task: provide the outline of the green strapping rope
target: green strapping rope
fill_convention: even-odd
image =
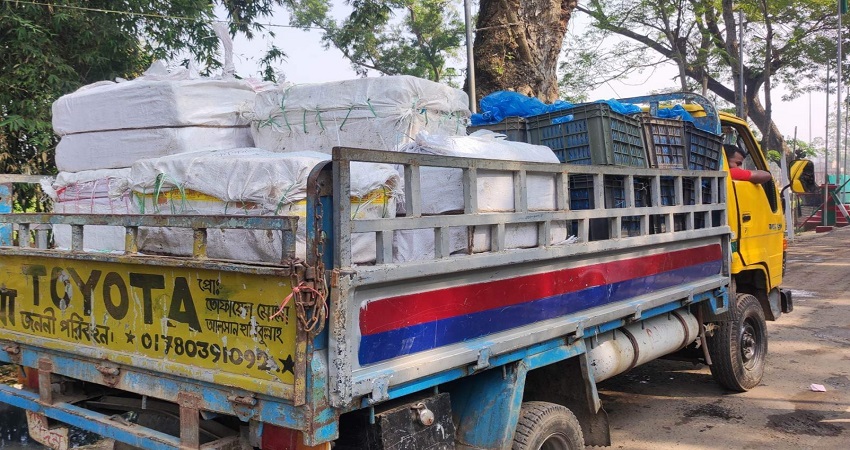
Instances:
[[[306,125],[306,115],[307,109],[303,110],[302,124],[304,133],[306,134],[308,133]]]
[[[350,106],[346,115],[339,128],[340,131],[342,131],[344,126],[348,119],[350,115],[353,110],[354,106],[352,106],[354,105]]]
[[[170,180],[175,186],[180,194],[181,200],[181,207],[180,211],[177,211],[173,202],[169,202],[169,206],[173,215],[179,212],[185,211],[188,205],[186,196],[185,189],[177,180],[165,173],[161,173],[156,176],[154,187],[154,193],[153,204],[155,212],[159,212],[158,202],[160,194],[162,193],[162,187],[165,181],[170,178]]]
[[[288,130],[290,133],[292,132],[292,128],[288,121],[287,115],[284,112],[283,116],[285,124],[286,125]]]
[[[317,121],[322,131],[325,131],[325,128],[323,124],[321,114],[321,110],[318,110],[317,108],[316,113]]]
[[[370,99],[367,99],[366,101],[367,105],[372,113],[373,113],[374,117],[378,117],[378,116],[375,110],[370,101]]]
[[[291,87],[285,90],[281,99],[280,106],[279,108],[284,119],[285,124],[287,128],[290,133],[292,132],[292,128],[290,125],[286,114],[285,105],[286,98],[291,88]]]
[[[279,215],[280,212],[283,207],[291,202],[287,201],[290,193],[294,187],[294,185],[290,185],[285,191],[277,203],[277,206],[275,210],[275,215]]]

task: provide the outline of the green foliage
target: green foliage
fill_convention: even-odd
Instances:
[[[715,0],[676,0],[669,2],[643,0],[632,2],[608,2],[601,0],[591,0],[577,8],[592,19],[593,30],[588,31],[590,37],[609,37],[615,34],[632,44],[651,50],[664,61],[676,62],[681,57],[685,74],[695,86],[705,79],[718,85],[731,85],[733,69],[738,63],[736,55],[729,52],[730,44],[726,31],[730,27],[737,27],[738,9],[743,13],[745,25],[744,48],[745,74],[748,85],[762,86],[764,73],[764,60],[766,53],[764,14],[761,0],[744,0],[734,2],[733,23],[726,23],[721,3]],[[780,84],[794,97],[805,91],[822,89],[826,64],[836,58],[836,41],[835,2],[831,0],[779,0],[766,3],[774,31],[772,42],[771,74],[774,84]],[[610,52],[610,42],[596,53]],[[640,69],[643,65],[631,63],[630,71]],[[609,34],[600,36],[600,30]]]
[[[0,2],[0,87],[0,165],[0,173],[47,174],[55,173],[53,154],[58,138],[53,134],[51,126],[51,104],[59,97],[89,83],[118,77],[129,78],[137,76],[155,59],[168,59],[187,54],[198,61],[202,70],[208,72],[221,66],[217,59],[218,41],[212,30],[215,4],[220,3],[225,9],[231,21],[231,33],[243,33],[250,36],[264,29],[255,23],[257,18],[269,15],[273,6],[282,4],[284,0],[221,0],[217,3],[206,0],[155,1],[135,0],[52,0],[50,6],[11,1]],[[24,210],[30,210],[34,197],[31,191],[24,190],[19,199]],[[285,55],[278,53],[268,56],[268,64]]]
[[[458,11],[460,0],[353,0],[349,2],[352,11],[344,20],[338,21],[331,16],[331,0],[304,0],[290,3],[293,25],[304,27],[320,27],[323,31],[323,41],[327,49],[332,46],[338,48],[351,63],[357,73],[364,76],[372,69],[386,75],[406,74],[437,81],[449,81],[458,75],[457,71],[447,66],[450,59],[456,56],[464,37],[464,24]]]
[[[823,153],[823,147],[816,145],[819,143],[809,143],[800,139],[786,138],[786,142],[789,147],[795,150],[796,153],[795,158],[807,158],[824,154]]]

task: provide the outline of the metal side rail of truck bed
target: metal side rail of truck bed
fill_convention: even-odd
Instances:
[[[351,206],[344,196],[336,196],[333,285],[329,329],[330,400],[335,407],[365,406],[406,395],[539,353],[536,364],[544,365],[582,351],[582,338],[705,300],[715,313],[726,310],[729,267],[729,229],[726,224],[725,172],[713,171],[665,171],[639,168],[517,162],[379,152],[340,148],[334,150],[334,192],[347,192],[350,182],[346,168],[353,161],[394,164],[404,173],[406,216],[385,219],[351,220]],[[463,209],[452,214],[424,215],[422,205],[424,179],[437,176],[458,182],[463,193]],[[394,262],[393,241],[402,232],[416,232],[433,242],[433,254],[426,260]],[[502,180],[514,192],[511,211],[487,212],[479,210],[483,178]],[[375,265],[356,266],[351,263],[350,237],[356,233],[375,233],[377,258]],[[551,185],[554,196],[549,210],[529,210],[528,188],[531,181]],[[527,248],[511,248],[508,236],[522,230],[536,236]],[[589,194],[591,209],[570,210],[571,196]],[[454,251],[451,235],[458,229],[470,245],[462,251]],[[481,249],[471,248],[476,240],[485,242]],[[583,181],[580,192],[570,179]],[[672,188],[662,193],[662,185]]]

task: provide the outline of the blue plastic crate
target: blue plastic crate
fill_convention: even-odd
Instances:
[[[654,117],[648,114],[642,114],[641,119],[649,160],[650,167],[663,168],[672,168],[681,169],[685,168],[686,154],[686,143],[684,122],[680,120],[666,119]]]
[[[672,206],[676,205],[676,196],[674,180],[672,177],[661,177],[660,180],[661,206]]]
[[[593,190],[593,178],[589,175],[574,175],[569,177],[569,191],[570,209],[575,210],[590,209],[594,208]],[[604,193],[605,208],[622,208],[626,207],[626,197],[624,183],[624,178],[619,176],[606,177],[603,183]]]
[[[577,106],[566,110],[534,116],[527,118],[529,143],[550,147],[562,162],[574,164],[647,167],[647,162],[642,129],[638,117],[615,113],[606,103],[591,103]],[[563,120],[569,115],[573,116],[572,120]]]
[[[594,207],[592,195],[593,189],[593,181],[591,176],[587,175],[574,175],[569,177],[569,193],[570,209],[577,210],[591,209]]]
[[[722,147],[722,136],[707,132],[698,128],[691,124],[687,123],[685,129],[686,140],[688,144],[688,168],[692,170],[719,170]]]
[[[506,139],[509,141],[518,142],[527,142],[527,129],[526,120],[521,117],[508,117],[496,124],[467,127],[467,134],[471,134],[476,131],[483,129],[506,135]]]

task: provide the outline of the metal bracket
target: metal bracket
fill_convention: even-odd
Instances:
[[[633,323],[640,321],[642,317],[642,307],[640,306],[636,306],[635,309],[634,313],[626,320],[628,321],[626,322]]]
[[[103,375],[103,380],[106,385],[113,387],[118,383],[120,375],[120,368],[114,365],[110,364],[98,364],[94,367]]]
[[[9,356],[11,363],[21,364],[21,349],[19,345],[15,343],[11,343],[3,347],[3,349]]]
[[[389,399],[388,389],[389,385],[390,376],[385,376],[377,378],[373,381],[372,386],[372,390],[371,397],[368,401],[369,404],[375,404]]]
[[[478,371],[488,368],[490,364],[489,360],[491,355],[491,351],[490,347],[485,347],[480,350],[478,355],[478,359],[476,364],[473,368],[473,370]]]
[[[258,400],[253,393],[246,395],[242,395],[232,394],[227,396],[227,399],[233,407],[233,411],[235,415],[245,422],[254,417],[255,415],[254,407],[258,404]]]

